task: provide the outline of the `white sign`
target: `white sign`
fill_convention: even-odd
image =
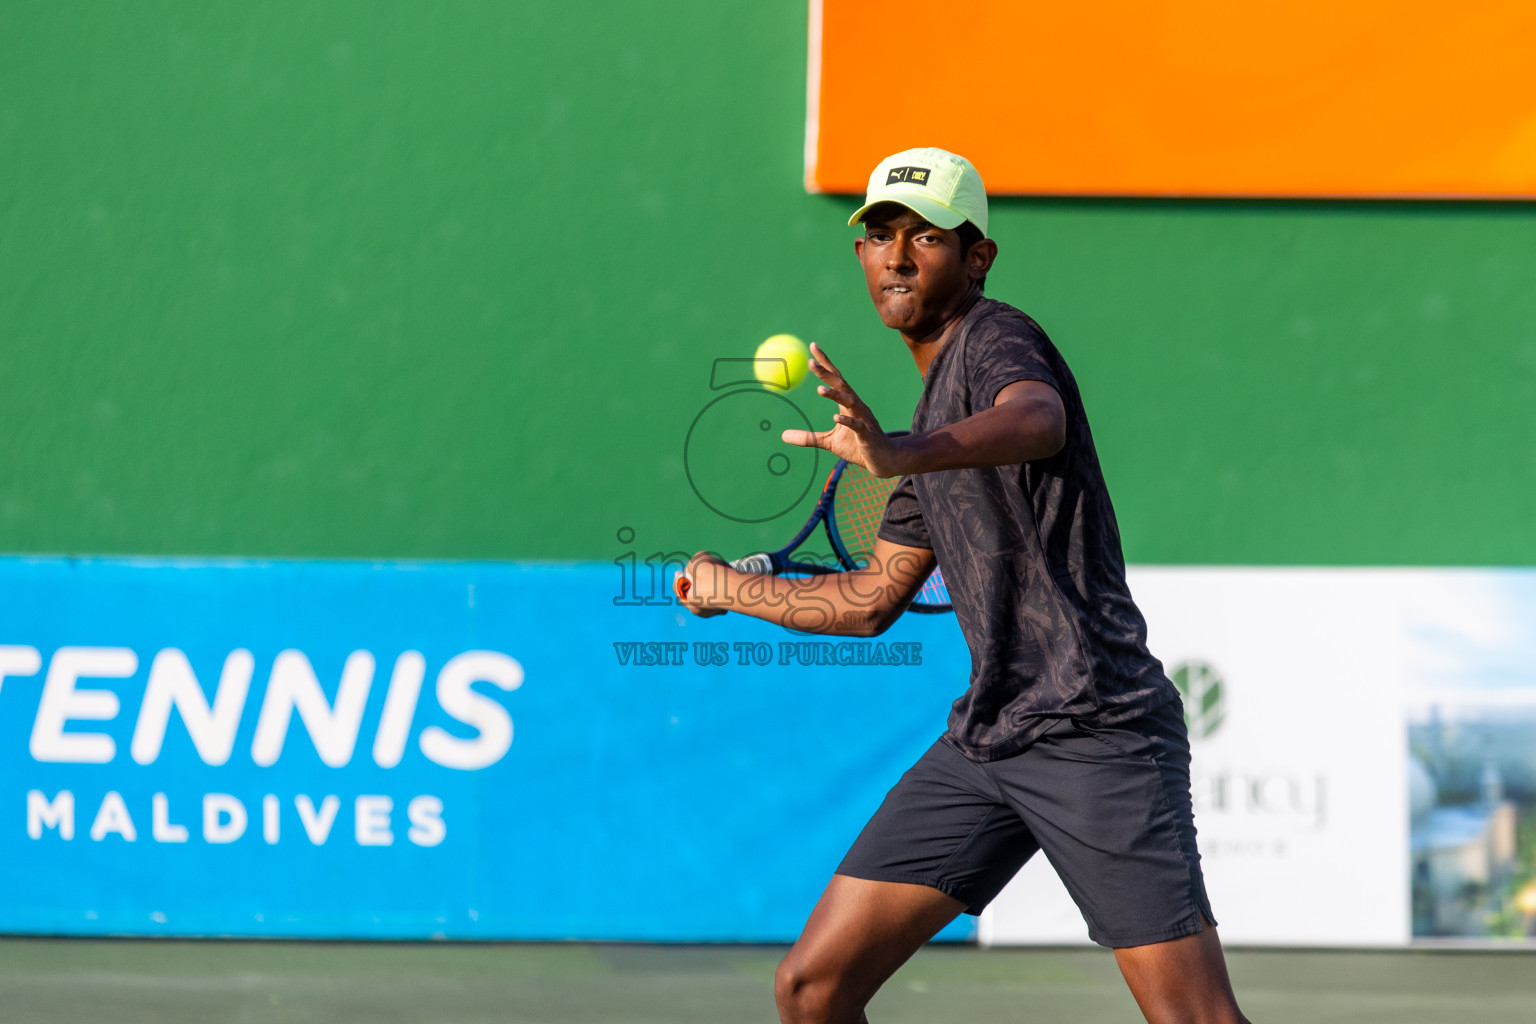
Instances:
[[[1184,692],[1193,752],[1192,786],[1206,885],[1224,942],[1240,944],[1400,946],[1410,940],[1408,856],[1407,735],[1403,696],[1410,648],[1405,635],[1406,582],[1423,574],[1393,570],[1138,568],[1129,573],[1133,594],[1149,621],[1149,646]],[[1043,856],[1036,856],[982,915],[978,933],[983,944],[1088,943],[1083,920]]]

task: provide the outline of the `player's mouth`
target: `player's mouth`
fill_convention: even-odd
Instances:
[[[911,292],[911,288],[904,285],[885,285],[883,290],[890,293],[903,294]]]

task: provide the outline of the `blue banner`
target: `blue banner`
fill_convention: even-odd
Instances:
[[[949,704],[966,686],[969,658],[952,616],[908,616],[875,641],[809,637],[734,615],[700,621],[655,594],[642,604],[617,565],[401,564],[0,558],[0,862],[7,891],[0,903],[0,930],[25,933],[492,939],[779,941],[794,938],[845,849],[898,775],[941,733]],[[969,935],[972,919],[963,916],[944,937]]]

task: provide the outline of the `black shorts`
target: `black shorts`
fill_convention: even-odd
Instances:
[[[968,913],[978,914],[1036,851],[1042,848],[1085,918],[1093,942],[1116,948],[1143,945],[1198,933],[1202,915],[1215,925],[1204,887],[1194,829],[1189,774],[1190,756],[1181,703],[1176,700],[1131,721],[1110,726],[1065,720],[1015,756],[983,764],[970,760],[941,739],[898,781],[848,852],[837,873],[864,879],[922,884],[938,889],[965,903]]]

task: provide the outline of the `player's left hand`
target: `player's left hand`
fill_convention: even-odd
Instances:
[[[700,551],[693,556],[685,568],[674,581],[674,593],[680,603],[697,617],[706,618],[725,614],[727,608],[711,603],[717,599],[716,591],[723,571],[729,571],[729,566],[721,559],[709,551]]]
[[[833,417],[835,426],[827,431],[786,430],[781,435],[783,442],[801,446],[822,448],[845,460],[859,465],[877,477],[890,477],[902,474],[898,463],[902,452],[898,444],[883,432],[875,416],[817,344],[811,343],[812,358],[807,367],[822,381],[816,393],[837,402],[840,411]]]

